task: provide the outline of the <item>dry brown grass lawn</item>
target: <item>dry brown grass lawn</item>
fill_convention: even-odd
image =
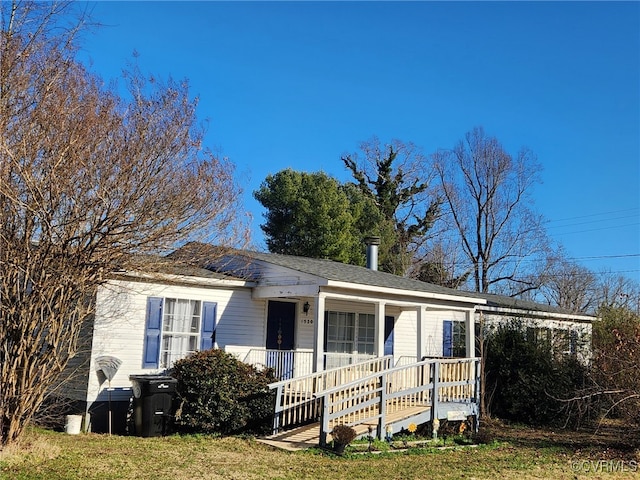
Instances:
[[[623,480],[640,478],[640,467],[633,469],[640,461],[640,433],[620,425],[609,425],[600,434],[507,426],[495,422],[487,431],[497,441],[488,445],[447,449],[423,449],[400,453],[338,457],[325,452],[315,451],[292,453],[272,449],[249,438],[216,438],[200,436],[152,438],[125,437],[90,434],[76,436],[41,430],[30,430],[21,449],[0,453],[0,478],[13,480],[40,479],[169,479],[173,480],[202,479],[332,479],[463,479],[589,479],[598,478]]]

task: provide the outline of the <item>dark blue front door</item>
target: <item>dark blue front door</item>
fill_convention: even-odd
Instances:
[[[268,301],[266,345],[267,351],[267,366],[274,368],[278,377],[282,379],[288,379],[293,375],[294,339],[295,329],[296,303],[290,302]]]

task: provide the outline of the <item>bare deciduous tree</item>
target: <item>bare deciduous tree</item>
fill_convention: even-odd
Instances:
[[[456,289],[466,282],[470,272],[462,269],[459,263],[464,263],[464,258],[458,261],[458,256],[459,250],[446,239],[440,238],[431,243],[429,249],[419,265],[419,269],[417,279],[426,282]],[[455,272],[463,272],[458,274]]]
[[[427,166],[428,160],[413,143],[394,140],[383,146],[379,139],[375,137],[368,141],[360,143],[361,157],[356,153],[342,156],[342,161],[353,176],[356,185],[365,195],[373,200],[383,216],[385,225],[379,226],[382,243],[380,250],[381,270],[400,275],[410,274],[411,267],[420,262],[420,256],[424,254],[422,247],[434,232],[430,231],[439,215],[441,199],[434,195],[430,184],[433,179],[433,174]],[[412,273],[416,275],[418,268],[414,268]]]
[[[573,313],[584,313],[593,312],[598,308],[598,303],[595,298],[596,277],[590,270],[571,261],[561,255],[552,259],[549,267],[542,277],[541,293],[551,305],[555,305]]]
[[[136,254],[166,251],[187,240],[198,239],[238,245],[245,226],[237,221],[239,190],[233,178],[233,165],[202,148],[204,131],[196,125],[196,101],[189,98],[187,82],[146,80],[135,68],[124,76],[129,94],[119,95],[116,84],[108,88],[75,59],[80,22],[68,28],[61,24],[73,3],[1,2],[0,9],[0,246],[0,447],[19,438],[23,430],[75,352],[82,324],[93,314],[95,290],[116,270],[135,267]]]
[[[609,272],[601,272],[600,279],[596,288],[595,300],[601,307],[620,308],[625,309],[640,315],[640,285],[635,281],[627,277]]]
[[[486,135],[482,128],[475,128],[451,150],[442,150],[433,155],[434,165],[453,229],[471,266],[475,291],[483,292],[495,291],[515,295],[538,287],[536,277],[529,274],[536,262],[545,263],[547,241],[540,216],[531,210],[531,190],[539,180],[540,166],[531,150],[523,149],[514,157],[507,152],[496,138]]]

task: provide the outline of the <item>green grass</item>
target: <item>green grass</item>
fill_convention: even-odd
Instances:
[[[572,461],[618,459],[627,462],[638,461],[638,450],[616,450],[607,445],[589,445],[588,440],[573,444],[571,432],[561,436],[557,432],[501,427],[495,431],[496,440],[487,445],[438,447],[410,448],[401,452],[384,452],[376,454],[351,453],[341,457],[319,450],[292,453],[276,450],[261,444],[250,438],[217,438],[205,436],[146,438],[112,436],[92,434],[72,435],[36,429],[29,430],[21,446],[0,451],[0,478],[21,480],[34,479],[151,479],[155,480],[222,479],[385,479],[543,479],[608,478],[623,479],[640,478],[640,472],[573,471]]]

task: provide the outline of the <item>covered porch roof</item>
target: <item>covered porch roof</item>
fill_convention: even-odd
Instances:
[[[226,256],[225,260],[210,266],[216,269],[254,282],[253,294],[255,298],[266,298],[312,296],[322,293],[330,294],[348,293],[358,295],[367,300],[376,299],[396,303],[407,303],[413,305],[421,303],[447,304],[452,303],[462,304],[466,307],[486,304],[487,300],[474,293],[456,290],[359,266],[346,264],[330,260],[301,257],[269,253],[242,251]]]

